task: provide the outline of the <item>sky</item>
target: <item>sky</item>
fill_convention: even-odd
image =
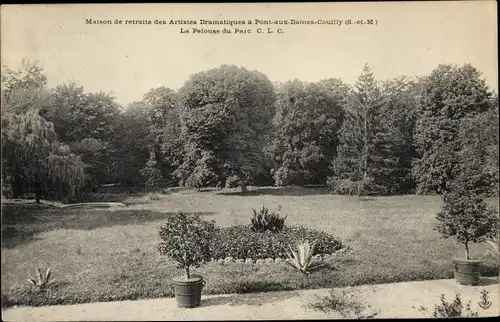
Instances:
[[[47,75],[49,88],[72,80],[82,85],[88,93],[102,91],[113,94],[121,105],[142,99],[143,95],[152,88],[163,86],[178,89],[194,73],[227,64],[232,64],[265,73],[271,81],[280,82],[295,78],[305,81],[315,81],[331,77],[340,78],[350,84],[355,82],[366,62],[379,81],[404,75],[415,76],[428,74],[441,63],[461,64],[470,63],[482,72],[487,84],[498,93],[498,59],[496,1],[449,2],[335,3],[216,4],[91,4],[11,5],[1,6],[1,62],[13,69],[19,67],[23,58],[38,61]],[[177,25],[141,24],[125,25],[125,20],[157,20],[166,20],[236,20],[253,21],[252,25]],[[343,20],[343,25],[255,25],[255,20]],[[190,30],[194,27],[209,29],[251,29],[251,34],[180,34],[180,27]],[[101,20],[122,20],[122,24],[86,24],[86,19]],[[374,19],[375,25],[345,25],[347,19],[352,21]],[[269,27],[276,32],[258,34],[256,29]],[[283,33],[277,34],[277,28],[282,28]]]

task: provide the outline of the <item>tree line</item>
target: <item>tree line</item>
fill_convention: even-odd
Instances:
[[[121,107],[108,93],[87,93],[82,86],[72,82],[49,88],[43,70],[38,63],[25,60],[18,71],[2,66],[2,195],[18,198],[27,192],[35,193],[37,200],[43,198],[70,201],[107,183],[144,184],[148,190],[156,190],[161,184],[199,188],[211,186],[241,187],[243,193],[248,185],[329,185],[335,193],[360,195],[425,194],[444,193],[456,178],[466,179],[470,188],[484,194],[498,194],[498,95],[489,89],[480,72],[471,65],[439,65],[428,75],[415,78],[402,77],[382,82],[376,80],[368,65],[363,68],[355,84],[351,86],[337,77],[314,82],[306,82],[295,79],[282,83],[272,83],[264,73],[229,65],[193,74],[178,91],[164,87],[151,89],[141,100]]]

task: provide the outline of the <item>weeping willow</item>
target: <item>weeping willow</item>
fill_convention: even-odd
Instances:
[[[50,153],[47,159],[47,173],[49,182],[53,183],[56,188],[58,188],[57,195],[60,198],[66,196],[71,198],[75,196],[79,188],[84,186],[86,177],[84,170],[84,164],[80,158],[80,157],[70,152],[69,146],[61,145]]]
[[[34,192],[38,201],[41,194],[52,192],[59,199],[74,197],[85,181],[84,165],[80,158],[71,152],[68,146],[59,143],[52,123],[47,121],[34,109],[24,114],[2,113],[2,150],[3,176],[10,181],[13,186],[13,190],[24,192]]]

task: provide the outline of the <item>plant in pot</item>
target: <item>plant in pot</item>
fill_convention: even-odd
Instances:
[[[165,255],[173,259],[178,263],[177,268],[184,269],[185,274],[174,278],[172,286],[174,289],[178,307],[191,308],[199,306],[201,298],[201,292],[203,287],[206,283],[200,275],[191,274],[190,267],[199,267],[200,264],[210,259],[210,253],[209,244],[215,230],[215,221],[208,222],[200,219],[199,215],[193,214],[185,214],[180,212],[169,217],[164,225],[160,227],[159,234],[162,241],[157,248],[161,255]]]
[[[478,285],[481,260],[471,258],[469,247],[471,243],[476,243],[483,242],[488,238],[495,236],[498,229],[498,217],[496,213],[486,205],[483,199],[479,197],[476,193],[467,191],[464,185],[454,185],[452,189],[443,195],[444,204],[441,211],[436,215],[439,222],[436,228],[444,238],[454,237],[465,246],[465,258],[454,258],[453,261],[455,279],[458,283],[466,285]]]

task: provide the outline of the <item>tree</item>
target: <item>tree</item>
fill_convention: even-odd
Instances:
[[[263,151],[265,140],[264,136],[270,129],[274,111],[275,95],[272,84],[264,74],[233,66],[223,65],[219,68],[195,74],[186,82],[179,92],[180,98],[182,135],[186,146],[185,159],[179,173],[185,183],[186,174],[195,172],[206,173],[196,168],[201,166],[196,159],[203,155],[211,155],[210,166],[216,167],[211,171],[219,176],[218,180],[221,184],[228,176],[238,176],[241,190],[246,192],[246,186],[261,170],[264,156]]]
[[[458,152],[463,148],[458,134],[465,118],[474,117],[479,113],[486,111],[490,103],[490,93],[479,71],[469,64],[460,67],[449,65],[440,65],[423,81],[421,109],[415,130],[415,139],[419,157],[414,164],[412,172],[417,183],[417,193],[442,193],[448,191],[448,184],[456,178],[460,172],[460,166],[461,160]]]
[[[47,78],[43,73],[43,69],[38,62],[25,59],[22,60],[21,68],[14,70],[10,69],[8,66],[2,65],[1,78],[2,90],[2,100],[10,98],[10,94],[17,91],[35,89],[40,89],[45,87],[47,83]]]
[[[15,114],[20,114],[25,113],[31,110],[43,110],[53,104],[50,93],[45,86],[47,82],[46,77],[43,73],[43,70],[38,63],[23,59],[21,68],[12,71],[8,66],[2,65],[1,78],[1,96],[2,108],[1,112],[8,111]]]
[[[75,196],[78,190],[82,185],[85,178],[83,171],[83,164],[78,156],[72,153],[69,147],[59,142],[53,124],[42,117],[40,113],[53,104],[52,97],[45,87],[46,81],[42,68],[35,62],[23,60],[22,67],[14,72],[7,67],[3,67],[2,74],[2,104],[1,108],[2,118],[2,183],[7,185],[12,196],[19,199],[24,192],[34,192],[37,202],[43,197],[54,197],[58,199],[67,199]],[[53,192],[53,196],[48,195],[49,190]]]
[[[150,153],[149,148],[152,143],[152,139],[150,135],[150,123],[146,111],[142,102],[132,102],[127,108],[118,118],[117,125],[110,142],[112,166],[112,176],[119,182],[127,184],[138,184],[143,182],[143,177],[140,172],[148,160]]]
[[[342,108],[347,91],[347,86],[337,79],[330,79],[315,83],[304,83],[298,80],[290,81],[280,86],[278,90],[277,110],[274,119],[275,134],[272,148],[276,165],[274,176],[276,185],[281,186],[291,184],[297,184],[301,185],[309,183],[324,184],[331,172],[328,166],[336,154],[338,141],[337,133],[341,125],[343,113]]]
[[[498,138],[499,128],[499,121],[498,110],[493,106],[486,111],[471,117],[466,117],[462,120],[458,135],[458,139],[460,146],[458,153],[459,165],[458,170],[461,176],[465,177],[469,191],[473,191],[479,194],[491,195],[498,192],[498,181],[499,165],[498,150],[499,142]]]
[[[382,114],[384,101],[379,88],[368,65],[365,65],[362,73],[358,78],[355,87],[347,101],[344,120],[340,130],[338,154],[331,167],[335,175],[329,178],[329,184],[334,186],[339,193],[342,186],[356,185],[356,192],[358,196],[366,194],[387,194],[393,191],[387,179],[393,176],[398,160],[395,156],[394,149],[394,138],[391,132],[386,129],[386,120]]]
[[[113,147],[111,141],[119,124],[121,108],[110,94],[102,93],[85,93],[83,87],[71,81],[71,83],[57,86],[53,92],[53,104],[42,112],[43,117],[49,121],[53,122],[55,130],[60,140],[69,145],[74,152],[81,155],[83,160],[86,165],[85,170],[89,179],[87,185],[93,188],[100,184],[113,182],[117,179],[113,177]]]
[[[153,153],[156,161],[156,166],[160,171],[163,178],[168,180],[172,184],[177,184],[177,179],[175,172],[182,162],[184,153],[183,148],[183,144],[180,126],[180,118],[177,94],[174,90],[164,87],[160,87],[151,90],[145,94],[142,102],[149,120],[150,134],[150,152]]]
[[[467,260],[470,259],[469,243],[474,243],[483,242],[487,238],[495,236],[498,231],[498,216],[496,212],[487,207],[486,203],[476,193],[472,192],[468,189],[468,184],[461,179],[468,179],[463,177],[455,180],[450,184],[449,189],[443,196],[444,204],[442,210],[436,215],[439,222],[436,228],[445,238],[454,237],[464,245]]]
[[[414,139],[414,130],[419,109],[419,92],[420,82],[417,80],[412,80],[405,77],[400,77],[383,83],[382,93],[384,101],[383,113],[387,120],[386,129],[389,133],[393,141],[393,154],[399,158],[395,168],[391,173],[392,176],[386,178],[391,187],[392,193],[409,193],[414,191],[415,185],[411,172],[412,163],[417,157]]]
[[[14,198],[18,198],[25,192],[34,192],[37,203],[50,190],[55,191],[55,198],[64,199],[74,197],[78,189],[82,187],[85,179],[82,162],[79,157],[71,153],[69,147],[59,143],[52,124],[41,117],[35,109],[24,114],[17,115],[9,112],[4,113],[2,117],[2,175],[5,181],[11,184],[11,190]]]
[[[115,121],[121,111],[121,107],[116,103],[111,95],[104,93],[85,93],[83,87],[74,82],[57,86],[54,90],[53,94],[54,98],[53,105],[50,109],[44,111],[43,116],[48,120],[54,122],[55,128],[62,142],[77,142],[87,138],[93,138],[102,142],[106,142],[114,131]]]

